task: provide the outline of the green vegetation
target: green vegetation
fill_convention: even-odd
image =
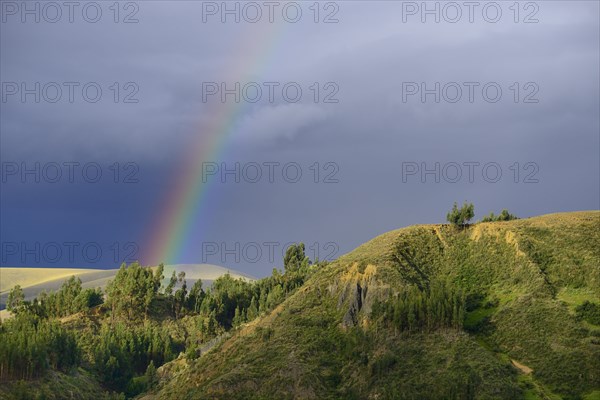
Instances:
[[[20,285],[16,285],[13,289],[10,290],[8,297],[6,306],[9,311],[14,312],[19,312],[25,304],[24,299],[24,293]]]
[[[35,315],[41,318],[57,318],[88,310],[103,303],[103,295],[100,289],[90,289],[82,290],[80,278],[72,277],[65,281],[57,292],[51,292],[50,294],[43,292],[31,302],[25,301],[23,291],[18,284],[9,292],[7,304],[7,309],[15,314],[21,314],[23,313]]]
[[[393,326],[396,330],[409,332],[422,331],[431,331],[445,327],[459,329],[463,327],[465,308],[465,299],[462,293],[454,289],[445,283],[434,281],[427,289],[423,290],[413,286],[382,303],[378,302],[374,305],[371,315],[371,319]]]
[[[446,215],[446,220],[452,224],[457,226],[464,227],[474,216],[474,205],[471,203],[467,204],[466,201],[459,210],[457,203],[455,202],[450,212]]]
[[[587,300],[585,302],[576,308],[577,318],[584,320],[591,324],[600,326],[600,306]]]
[[[20,313],[13,319],[0,327],[0,382],[18,379],[33,379],[41,376],[49,369],[66,372],[79,363],[80,356],[73,333],[66,330],[56,321],[47,321],[26,313]]]
[[[287,296],[303,285],[304,281],[325,263],[312,264],[304,253],[304,244],[289,247],[284,261],[286,273],[275,270],[272,276],[252,283],[241,279],[234,279],[228,274],[216,279],[210,289],[203,290],[202,281],[196,281],[189,291],[184,272],[174,273],[168,285],[161,291],[164,269],[161,265],[153,271],[136,263],[121,266],[113,281],[108,284],[105,296],[99,288],[82,290],[80,278],[70,277],[57,292],[43,293],[32,301],[25,301],[22,289],[18,285],[10,291],[8,304],[15,317],[0,324],[0,381],[9,389],[7,393],[19,397],[25,380],[31,382],[30,390],[45,397],[48,389],[44,383],[51,374],[57,380],[83,383],[92,378],[103,391],[103,396],[110,398],[117,393],[129,398],[156,387],[158,380],[157,368],[174,359],[182,352],[190,359],[198,357],[198,349],[205,343],[234,328],[267,313],[282,302]],[[81,398],[86,398],[84,388],[78,388]],[[78,371],[83,371],[85,379],[73,378],[80,375]],[[0,388],[1,398],[5,390]]]
[[[509,213],[507,209],[503,209],[499,215],[494,215],[494,213],[490,211],[490,214],[484,217],[481,221],[482,222],[489,222],[508,221],[518,219],[518,217],[514,215]]]
[[[71,384],[76,398],[129,398],[145,392],[159,399],[188,398],[234,399],[300,398],[315,399],[594,399],[600,392],[600,268],[600,212],[579,212],[512,220],[503,223],[467,225],[473,206],[465,204],[451,219],[454,225],[429,225],[408,227],[381,235],[331,263],[310,263],[301,243],[286,250],[282,270],[254,283],[224,275],[206,289],[199,280],[188,286],[185,274],[173,274],[166,288],[161,287],[164,269],[151,270],[135,264],[123,266],[107,289],[103,304],[97,305],[97,290],[84,294],[75,278],[67,281],[59,291],[28,303],[15,287],[9,301],[16,316],[0,326],[0,398],[21,398],[24,388],[43,398],[60,398],[48,383],[53,381],[59,391]],[[99,394],[90,396],[92,386]]]
[[[235,331],[213,351],[194,360],[159,385],[158,398],[212,398],[217,399],[260,398],[501,399],[569,399],[592,398],[600,389],[600,350],[599,337],[586,321],[577,316],[575,308],[588,300],[594,303],[600,294],[598,263],[600,252],[600,212],[582,212],[508,221],[504,224],[478,224],[459,229],[446,225],[415,226],[387,233],[370,241],[313,274],[309,280],[274,310],[247,326]],[[558,293],[577,293],[577,303],[572,309],[563,303]]]
[[[146,318],[148,315],[148,310],[153,301],[157,296],[163,276],[164,266],[161,264],[154,275],[150,268],[142,268],[137,262],[128,266],[122,264],[114,280],[110,282],[107,288],[107,304],[111,309],[113,317],[126,317],[131,321],[143,313]]]

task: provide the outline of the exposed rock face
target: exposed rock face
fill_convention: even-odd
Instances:
[[[338,300],[337,305],[337,310],[345,310],[341,323],[342,327],[349,327],[356,326],[362,323],[364,318],[368,318],[372,310],[372,306],[376,301],[388,298],[392,290],[387,283],[381,282],[376,279],[376,266],[370,265],[361,267],[358,263],[355,263],[345,272],[341,278],[337,279],[328,286],[328,291],[332,296],[336,296]]]
[[[359,283],[356,283],[356,285],[351,293],[351,301],[350,306],[343,318],[342,323],[344,327],[356,326],[358,322],[358,312],[362,309],[363,301],[363,290]],[[366,294],[366,287],[364,291]]]

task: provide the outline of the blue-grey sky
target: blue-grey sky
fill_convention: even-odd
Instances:
[[[190,148],[197,151],[210,175],[205,195],[192,204],[197,211],[169,263],[208,263],[224,265],[255,276],[268,275],[273,267],[280,267],[282,249],[287,242],[305,241],[310,258],[334,258],[385,231],[417,223],[442,223],[453,202],[472,201],[478,218],[505,208],[522,217],[557,212],[600,208],[599,2],[590,1],[482,2],[421,2],[362,1],[330,2],[201,2],[185,1],[91,2],[76,2],[72,9],[60,2],[2,2],[0,27],[2,192],[1,205],[2,265],[114,268],[124,258],[150,264],[151,240],[185,166]],[[220,136],[221,152],[192,147],[198,136],[208,139]],[[239,184],[233,173],[220,177],[222,167],[233,169],[239,164]],[[221,110],[235,110],[229,125],[222,123]],[[238,81],[240,90],[221,98],[222,82],[230,91]],[[227,125],[226,130],[204,128],[215,125]],[[262,178],[253,183],[259,165]],[[98,87],[103,95],[94,103]],[[298,87],[303,95],[295,102]]]

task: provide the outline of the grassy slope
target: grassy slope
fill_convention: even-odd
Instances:
[[[4,383],[0,385],[0,399],[11,400],[30,400],[45,399],[49,400],[68,399],[79,399],[104,400],[117,399],[118,397],[112,393],[105,392],[94,377],[82,369],[67,374],[51,371],[48,375],[41,379],[33,381],[20,381],[9,383]]]
[[[576,320],[573,311],[575,306],[586,300],[598,302],[600,298],[600,211],[556,214],[510,222],[482,223],[461,231],[442,225],[415,226],[387,233],[364,244],[318,273],[302,288],[270,314],[246,326],[211,352],[183,368],[164,384],[158,394],[162,398],[390,398],[566,398],[585,395],[595,399],[600,388],[600,328]],[[434,276],[446,277],[469,293],[483,299],[479,307],[467,316],[468,333],[450,330],[427,334],[404,335],[374,327],[368,316],[373,302]],[[363,291],[357,327],[344,327],[342,322],[355,298],[357,283]],[[528,376],[514,367],[511,359],[533,370]]]

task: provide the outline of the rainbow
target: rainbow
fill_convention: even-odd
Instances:
[[[191,144],[185,147],[189,149],[184,156],[179,173],[173,186],[167,194],[157,218],[149,233],[150,239],[145,241],[142,251],[142,263],[149,265],[156,265],[161,262],[167,264],[177,263],[190,239],[191,233],[207,201],[211,180],[202,181],[202,167],[204,162],[219,160],[230,138],[234,132],[236,123],[247,106],[242,100],[238,103],[232,101],[218,104],[211,113],[210,121],[200,127]],[[241,81],[258,73],[269,57],[281,36],[277,34],[277,23],[250,24],[259,32],[255,35],[244,35],[245,39],[240,41],[240,48],[237,52],[239,60],[225,76],[224,82]],[[196,236],[195,243],[200,243]],[[201,225],[200,229],[207,228]]]

